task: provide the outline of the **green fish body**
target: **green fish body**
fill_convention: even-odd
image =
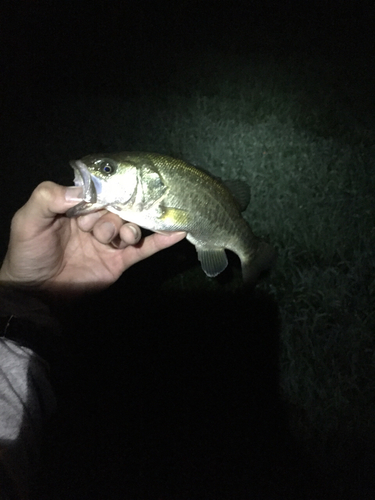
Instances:
[[[81,215],[104,208],[118,215],[123,219],[155,232],[185,231],[189,242],[195,245],[202,267],[207,276],[214,277],[223,271],[227,265],[226,250],[230,250],[238,255],[241,261],[244,282],[254,282],[260,273],[271,265],[275,257],[275,251],[271,246],[255,237],[249,225],[241,215],[249,200],[249,188],[242,181],[229,181],[223,182],[207,173],[179,159],[153,153],[123,152],[122,153],[89,155],[71,163],[75,173],[75,185],[83,186],[85,199],[66,213],[69,217]]]

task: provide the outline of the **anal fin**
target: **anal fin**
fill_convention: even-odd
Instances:
[[[202,268],[206,275],[210,277],[214,277],[221,273],[227,266],[228,262],[226,254],[224,249],[214,248],[210,248],[196,247],[198,258],[201,263]]]

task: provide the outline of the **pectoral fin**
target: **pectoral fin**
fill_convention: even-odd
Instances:
[[[224,249],[219,249],[217,248],[211,249],[200,247],[196,247],[198,258],[201,263],[202,268],[206,275],[210,277],[214,277],[221,273],[227,266],[228,263],[225,251]]]
[[[184,230],[191,225],[191,215],[187,211],[179,209],[166,207],[162,207],[162,214],[160,217],[161,220],[170,227],[169,231],[178,230]]]

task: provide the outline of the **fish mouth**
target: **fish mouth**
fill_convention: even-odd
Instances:
[[[92,204],[97,202],[97,193],[95,185],[93,181],[90,173],[86,165],[80,160],[73,160],[69,162],[75,173],[74,181],[74,185],[83,188],[83,195],[84,201],[88,202]]]

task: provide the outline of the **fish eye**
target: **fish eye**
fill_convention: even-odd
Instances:
[[[105,175],[110,175],[116,172],[116,166],[113,161],[107,160],[105,160],[100,163],[99,168],[100,172]]]

